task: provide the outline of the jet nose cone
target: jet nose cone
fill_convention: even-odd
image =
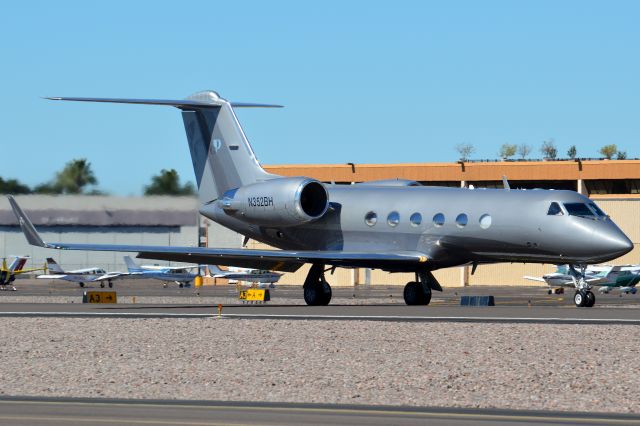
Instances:
[[[621,230],[616,230],[603,233],[596,234],[596,237],[600,239],[600,244],[602,248],[607,254],[614,255],[618,257],[630,252],[634,247],[632,242]]]

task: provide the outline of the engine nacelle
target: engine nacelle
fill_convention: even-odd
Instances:
[[[303,177],[284,177],[248,185],[235,189],[227,191],[219,202],[221,207],[226,213],[246,222],[267,226],[293,226],[317,220],[325,214],[329,206],[328,194],[323,184],[316,180]]]

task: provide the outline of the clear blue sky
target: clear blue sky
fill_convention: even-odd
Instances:
[[[287,107],[281,110],[244,110],[237,113],[261,162],[268,164],[301,163],[378,163],[456,161],[455,144],[470,143],[476,146],[475,158],[495,158],[501,143],[533,144],[536,157],[542,140],[554,138],[562,155],[574,143],[580,156],[596,156],[600,146],[613,142],[633,157],[640,157],[640,24],[640,1],[576,1],[318,2],[111,1],[103,2],[4,2],[0,9],[1,60],[0,65],[0,175],[33,185],[50,179],[70,158],[88,157],[104,190],[117,194],[140,194],[151,175],[163,168],[176,168],[184,179],[194,180],[179,111],[171,108],[50,102],[40,96],[77,96],[181,98],[201,89],[213,89],[229,100],[282,103]]]

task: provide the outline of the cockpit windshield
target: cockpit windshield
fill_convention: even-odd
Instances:
[[[593,211],[586,204],[582,203],[564,203],[564,207],[565,207],[569,215],[574,216],[584,217],[591,218],[595,219],[596,217]]]

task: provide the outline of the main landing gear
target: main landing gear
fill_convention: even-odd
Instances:
[[[325,306],[329,304],[332,296],[332,291],[330,286],[324,278],[324,265],[320,264],[313,264],[310,269],[304,284],[303,287],[305,303],[310,306]]]
[[[569,270],[576,288],[576,291],[574,295],[574,302],[577,307],[593,307],[595,303],[595,296],[591,289],[591,287],[585,279],[586,265],[579,265],[580,271],[577,271],[573,265],[569,265]]]
[[[430,303],[432,295],[432,290],[443,291],[440,285],[430,272],[420,272],[416,274],[416,281],[410,282],[405,285],[403,294],[406,305],[427,305]]]

